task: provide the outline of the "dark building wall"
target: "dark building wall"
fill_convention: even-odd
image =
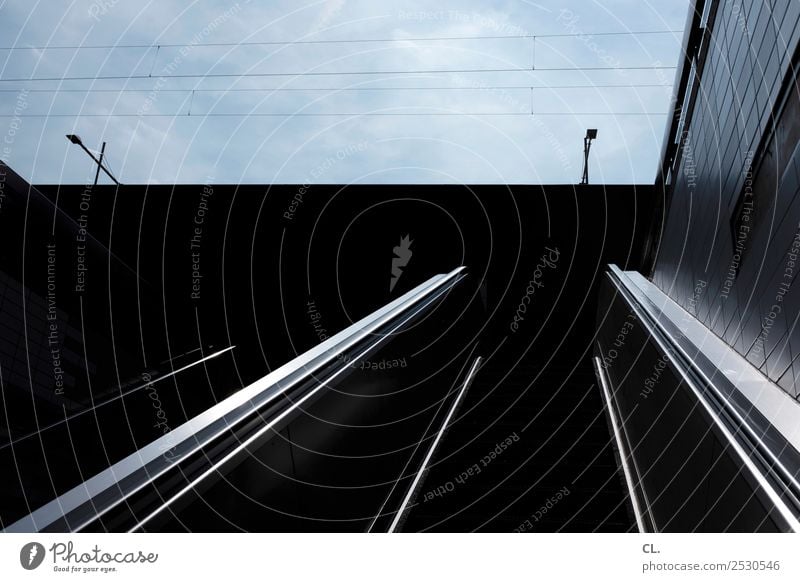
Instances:
[[[436,274],[466,264],[470,276],[403,342],[390,344],[408,362],[404,372],[426,377],[480,342],[480,354],[492,354],[492,367],[483,368],[470,409],[469,441],[486,428],[487,419],[497,419],[492,428],[501,440],[543,409],[530,399],[557,390],[571,405],[577,381],[570,375],[591,350],[598,283],[607,262],[637,270],[654,198],[652,186],[517,186],[387,186],[215,185],[210,195],[204,185],[98,186],[93,192],[88,227],[98,247],[89,263],[82,330],[101,335],[79,355],[98,362],[114,361],[102,351],[124,342],[131,354],[129,364],[100,383],[100,373],[78,367],[74,375],[79,386],[100,390],[142,388],[103,407],[99,420],[91,413],[47,432],[46,457],[29,427],[9,427],[0,448],[0,468],[14,467],[13,453],[26,460],[20,478],[4,483],[0,527],[47,501],[159,435],[163,419],[170,429],[352,323]],[[4,251],[0,272],[20,282],[25,203],[31,193],[43,206],[27,218],[27,242],[48,240],[57,200],[56,224],[64,227],[60,265],[70,266],[84,186],[30,186],[17,179],[12,187],[8,168],[2,212]],[[236,345],[232,353],[151,386],[147,378],[179,367],[167,357]],[[597,513],[584,512],[586,523],[598,513],[600,521],[624,501],[620,490],[595,499],[598,488],[586,472],[587,484],[569,496],[578,509],[593,498]],[[565,467],[571,481],[573,468],[594,464],[605,442],[591,433],[575,447],[576,464]],[[20,415],[42,408],[33,398],[25,373],[5,388],[27,397],[8,413]],[[393,250],[407,234],[414,254],[391,289]],[[570,416],[574,408],[547,403],[540,430],[552,437],[554,419]],[[522,502],[492,528],[510,530],[531,513]],[[485,515],[494,515],[509,504],[511,492],[499,487]],[[66,291],[63,297],[64,316],[80,323],[80,303]],[[538,266],[547,247],[558,249],[559,262],[543,274]],[[518,464],[528,462],[538,441],[532,435],[519,448]],[[586,398],[582,411],[589,420],[600,418],[599,402]],[[413,385],[393,371],[375,370],[368,376]],[[436,392],[407,390],[411,409]],[[616,483],[611,461],[598,483]],[[512,383],[507,378],[524,357],[529,363]],[[335,438],[324,439],[328,454],[341,453]],[[199,297],[192,297],[195,266],[201,275]],[[24,256],[46,276],[41,255]],[[418,443],[418,432],[402,430],[398,438]],[[379,422],[360,408],[356,416],[363,423]],[[74,274],[70,268],[58,277],[73,286]],[[526,392],[530,408],[511,405]],[[192,259],[194,236],[199,239],[199,263]],[[580,388],[596,398],[591,377]],[[10,370],[10,360],[0,351],[0,368]],[[484,455],[484,441],[476,441],[472,453]],[[19,323],[10,335],[17,340],[25,332]],[[111,261],[120,265],[109,273],[101,267]],[[552,446],[579,441],[558,437]],[[529,497],[537,504],[543,493],[533,490]],[[448,381],[435,381],[438,390],[450,388]],[[18,439],[12,451],[5,440]]]
[[[697,29],[707,19],[706,30],[696,31],[695,38],[702,39],[688,46],[697,75],[689,74],[686,86],[689,97],[682,101],[685,123],[677,119],[670,139],[679,145],[664,171],[668,195],[666,220],[652,281],[789,393],[796,397],[795,374],[800,374],[800,328],[796,324],[800,306],[800,286],[794,283],[800,264],[797,254],[800,240],[800,152],[797,148],[799,91],[796,73],[800,4],[795,0],[747,0],[698,3],[693,25]]]

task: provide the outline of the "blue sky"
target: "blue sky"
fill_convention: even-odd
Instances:
[[[91,149],[106,141],[108,162],[121,181],[130,183],[574,183],[580,180],[583,136],[588,126],[600,130],[592,150],[591,177],[594,183],[650,183],[654,178],[674,76],[674,68],[589,70],[593,67],[673,67],[678,60],[688,0],[540,0],[447,0],[435,2],[369,0],[193,2],[110,0],[0,1],[0,45],[16,50],[0,50],[0,79],[24,79],[0,82],[0,157],[33,183],[81,183],[94,178],[91,160],[63,135],[76,132]],[[390,39],[395,42],[259,44],[255,42]],[[396,71],[456,71],[479,69],[524,69],[505,72],[435,72],[400,74]],[[488,36],[519,37],[437,41],[404,39]],[[678,31],[665,34],[598,35],[598,32]],[[380,71],[384,74],[308,75],[308,73]],[[437,115],[367,115],[363,113],[432,113]],[[287,76],[255,76],[278,71]]]

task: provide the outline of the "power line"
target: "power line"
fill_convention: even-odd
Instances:
[[[169,92],[184,93],[196,92],[217,93],[242,92],[311,92],[370,91],[480,91],[503,90],[543,90],[621,88],[629,89],[646,88],[667,88],[672,89],[672,84],[661,84],[600,84],[536,86],[522,85],[485,85],[461,87],[457,86],[372,87],[300,87],[234,88],[226,89],[202,88],[158,89],[159,93]],[[116,88],[106,89],[89,87],[77,89],[70,88],[42,89],[25,88],[11,89],[0,89],[0,93],[16,93],[24,91],[30,93],[148,93],[154,90],[146,88]]]
[[[454,69],[412,70],[344,71],[273,72],[251,73],[217,73],[166,75],[157,75],[153,77],[149,75],[129,75],[57,77],[19,78],[3,78],[0,82],[35,82],[48,81],[52,82],[75,81],[124,80],[163,78],[239,78],[262,77],[294,77],[352,75],[392,75],[415,74],[448,74],[457,73],[462,74],[485,73],[520,72],[544,72],[632,70],[664,70],[675,69],[675,66],[650,65],[646,66],[602,67],[551,67],[531,69],[525,68]]]
[[[409,42],[479,40],[523,39],[542,38],[564,38],[604,36],[683,34],[684,30],[652,30],[648,31],[620,31],[585,33],[529,34],[507,35],[490,35],[431,37],[385,38],[301,40],[228,42],[195,43],[197,42],[176,43],[136,44],[112,45],[53,45],[0,47],[0,50],[81,50],[136,49],[194,47],[270,46],[333,44],[376,43]]]
[[[668,115],[669,112],[526,112],[341,112],[319,113],[301,112],[297,113],[287,112],[220,113],[189,114],[185,113],[159,114],[117,113],[96,113],[24,114],[20,115],[2,114],[0,118],[64,118],[87,117],[117,118],[132,117],[138,118],[155,117],[194,118],[221,117],[329,117],[400,116],[408,117],[417,116],[522,116],[532,117],[539,116],[655,116]]]

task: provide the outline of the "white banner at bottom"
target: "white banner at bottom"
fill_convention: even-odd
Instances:
[[[767,534],[418,534],[102,534],[50,535],[0,534],[0,580],[100,580],[117,581],[215,579],[226,582],[241,579],[355,581],[464,580],[498,581],[579,579],[594,580],[799,580],[797,540],[793,535]]]

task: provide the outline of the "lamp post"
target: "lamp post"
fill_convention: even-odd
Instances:
[[[98,165],[94,181],[94,185],[97,185],[101,168],[116,185],[122,185],[103,164],[103,160],[106,142],[103,142],[99,159],[85,146],[79,136],[72,134],[67,134],[66,137],[72,143],[80,146],[95,162]]]
[[[582,179],[580,183],[582,185],[588,185],[588,166],[589,154],[591,146],[592,140],[597,138],[597,129],[587,129],[586,135],[584,139],[584,163]]]

